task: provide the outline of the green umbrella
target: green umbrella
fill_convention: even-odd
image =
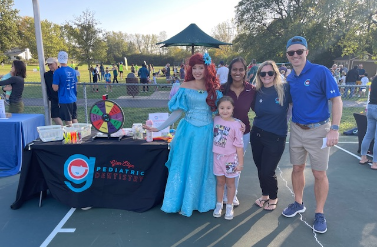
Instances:
[[[213,38],[204,32],[195,24],[191,24],[179,33],[171,38],[167,40],[157,43],[157,45],[161,44],[165,44],[161,47],[180,46],[191,46],[192,48],[192,54],[194,54],[194,46],[201,46],[208,47],[219,48],[220,45],[231,45],[233,44],[229,43],[222,42]]]

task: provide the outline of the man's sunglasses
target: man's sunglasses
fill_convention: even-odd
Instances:
[[[264,77],[268,74],[270,76],[272,76],[276,73],[273,71],[270,71],[266,72],[260,72],[259,76],[260,74],[260,77]]]
[[[306,49],[299,49],[297,50],[288,51],[286,52],[289,56],[293,56],[296,52],[297,54],[298,55],[302,55],[305,50]]]

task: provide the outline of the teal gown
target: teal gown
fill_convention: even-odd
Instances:
[[[212,150],[213,142],[213,114],[206,102],[207,92],[205,91],[184,88],[180,88],[168,104],[170,111],[181,109],[185,112],[185,117],[180,121],[176,130],[176,134],[171,143],[169,157],[166,166],[169,172],[163,203],[161,210],[167,213],[175,213],[180,212],[183,216],[191,217],[193,210],[197,210],[200,212],[206,212],[215,208],[216,200],[216,179],[213,173],[213,154]],[[217,100],[222,97],[222,93],[217,90]]]

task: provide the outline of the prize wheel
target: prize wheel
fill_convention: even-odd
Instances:
[[[103,133],[108,134],[114,133],[122,128],[124,120],[124,115],[122,110],[120,106],[114,102],[109,100],[103,100],[95,103],[92,107],[90,111],[90,120],[93,127],[97,130]]]

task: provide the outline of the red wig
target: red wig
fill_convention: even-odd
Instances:
[[[215,66],[211,61],[211,65],[206,65],[204,62],[203,55],[199,53],[195,53],[197,54],[192,55],[189,60],[187,65],[186,66],[185,81],[190,81],[195,80],[192,73],[192,67],[197,64],[204,64],[205,70],[205,77],[204,75],[205,83],[206,90],[208,94],[208,95],[206,99],[206,103],[210,106],[211,110],[212,111],[216,111],[217,108],[215,103],[217,99],[217,96],[216,91],[219,87],[220,84],[216,75],[216,71]]]

